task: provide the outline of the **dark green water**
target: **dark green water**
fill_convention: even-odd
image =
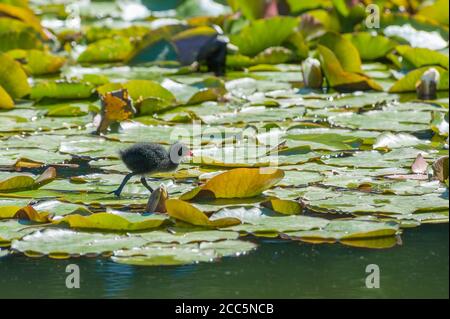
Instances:
[[[11,256],[0,259],[0,298],[173,298],[414,298],[449,298],[449,239],[448,224],[442,225],[425,225],[418,228],[406,230],[402,237],[403,245],[384,250],[375,250],[359,248],[352,248],[337,244],[314,245],[301,243],[278,241],[261,241],[259,249],[249,255],[237,258],[227,258],[217,263],[205,264],[177,267],[138,267],[115,264],[105,259],[89,259],[85,258],[57,261],[46,258],[31,259],[23,256]],[[79,264],[81,272],[81,289],[67,289],[65,285],[65,266],[71,263]],[[368,264],[376,264],[381,268],[380,289],[369,289],[365,287],[365,269]]]

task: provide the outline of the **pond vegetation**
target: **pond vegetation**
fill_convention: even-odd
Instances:
[[[370,1],[317,0],[309,1],[224,1],[202,0],[168,1],[82,1],[0,0],[0,237],[0,259],[21,255],[64,259],[76,256],[106,258],[118,264],[164,266],[217,261],[222,258],[250,253],[265,243],[260,238],[319,245],[323,244],[344,245],[356,248],[389,249],[401,244],[402,235],[424,224],[448,223],[449,204],[448,199],[448,1],[376,1],[378,10],[370,11]],[[179,140],[192,150],[193,155],[182,162],[176,171],[154,173],[148,181],[153,194],[135,177],[124,187],[120,197],[112,194],[129,171],[119,157],[119,151],[138,142],[154,142],[168,147]]]

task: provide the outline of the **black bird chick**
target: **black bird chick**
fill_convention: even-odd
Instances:
[[[156,143],[137,143],[124,150],[120,151],[120,157],[128,169],[132,172],[127,174],[120,185],[115,191],[111,192],[117,196],[119,196],[127,182],[135,175],[141,175],[141,182],[151,193],[153,190],[148,184],[144,175],[154,173],[174,171],[185,156],[191,156],[192,154],[188,147],[181,143],[177,142],[170,146],[168,150]]]
[[[207,66],[209,72],[213,72],[217,76],[224,76],[226,71],[226,64],[227,48],[228,40],[222,37],[217,36],[210,39],[206,44],[201,47],[200,51],[197,56],[196,60],[199,62],[205,62]]]

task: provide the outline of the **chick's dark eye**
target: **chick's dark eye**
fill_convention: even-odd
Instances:
[[[181,147],[178,151],[178,155],[181,156],[183,155],[183,150]]]

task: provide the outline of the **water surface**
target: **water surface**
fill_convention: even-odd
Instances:
[[[207,298],[420,298],[449,298],[449,243],[448,224],[441,225],[426,225],[406,231],[402,236],[403,245],[389,249],[379,250],[349,247],[338,244],[328,244],[316,245],[278,240],[258,240],[260,248],[248,255],[237,258],[226,258],[216,263],[204,263],[195,265],[171,267],[140,267],[116,264],[105,258],[76,258],[68,260],[52,260],[48,258],[29,258],[19,255],[15,255],[0,259],[0,298]],[[78,264],[81,271],[81,289],[67,289],[65,285],[66,276],[65,267],[72,263]],[[381,271],[381,289],[369,289],[365,287],[366,269],[367,264],[377,264]]]

